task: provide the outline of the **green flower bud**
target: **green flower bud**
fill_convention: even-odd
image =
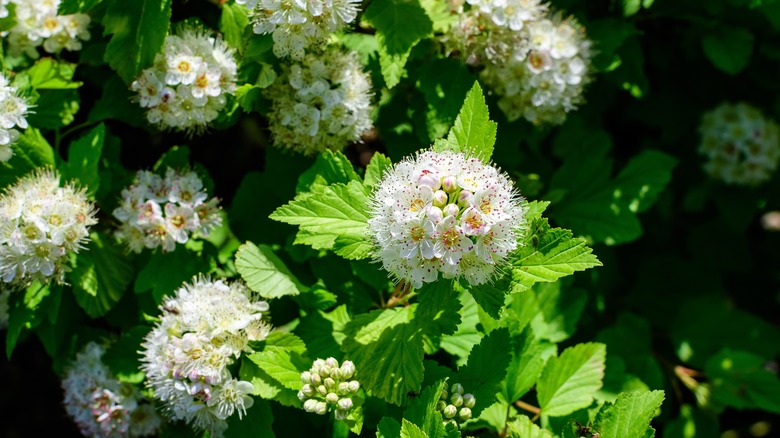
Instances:
[[[447,405],[442,412],[445,419],[450,419],[454,418],[457,413],[457,409],[455,406],[451,405]]]
[[[349,392],[354,394],[355,393],[359,390],[360,386],[359,382],[355,380],[348,382],[348,386]]]
[[[457,182],[457,178],[453,176],[447,176],[442,179],[441,185],[442,183],[442,189],[447,193],[453,193],[459,188]]]
[[[461,408],[458,415],[460,419],[460,420],[465,421],[470,419],[472,415],[471,409],[467,408],[468,407],[464,407],[462,408]]]
[[[446,409],[447,403],[443,400],[439,400],[437,404],[437,410],[439,411],[443,411],[445,407]]]
[[[349,398],[341,398],[338,402],[338,408],[341,410],[347,411],[351,409],[353,407],[353,403],[351,399]]]
[[[302,387],[301,392],[308,397],[314,396],[315,392],[315,391],[313,387],[310,384],[306,384]]]
[[[322,380],[321,376],[317,373],[311,373],[310,376],[311,381],[310,383],[315,386],[318,386],[322,384]]]
[[[324,415],[327,411],[327,404],[324,402],[318,401],[315,407],[314,412],[320,415]]]
[[[464,391],[462,385],[458,383],[454,383],[456,384],[452,384],[450,389],[453,393],[457,393],[462,395]]]
[[[340,371],[340,377],[343,379],[348,379],[352,378],[356,371],[354,364],[350,361],[344,361],[341,366]]]
[[[465,394],[463,397],[463,405],[468,408],[473,408],[474,406],[476,401],[474,396],[473,395],[469,393],[470,394]]]
[[[473,199],[473,195],[469,190],[464,190],[459,193],[457,203],[460,208],[467,208],[472,205]]]
[[[334,379],[330,377],[324,379],[323,384],[329,391],[335,387],[336,387],[336,383]]]
[[[438,190],[434,193],[432,205],[437,207],[442,208],[448,203],[448,197],[447,193],[441,190]]]
[[[297,398],[298,396],[299,400],[303,401],[307,400],[308,397],[304,394],[302,390],[297,393]]]
[[[301,374],[301,379],[303,383],[308,384],[312,383],[311,380],[312,375],[311,374],[309,371],[306,371]]]
[[[445,401],[449,398],[449,394],[447,390],[446,389],[442,389],[440,396],[440,399]]]
[[[337,394],[330,392],[332,393],[328,393],[325,398],[327,403],[332,405],[336,404],[339,400],[339,396]]]
[[[342,421],[346,419],[348,412],[344,410],[338,409],[336,409],[335,414],[335,416],[334,414],[336,420],[340,420]]]
[[[453,204],[448,204],[442,210],[445,216],[457,216],[460,210],[457,205]]]
[[[317,391],[320,395],[324,396],[328,393],[327,388],[323,385],[321,385],[317,387]]]
[[[350,392],[349,391],[349,387],[348,382],[341,382],[338,384],[337,393],[340,395],[345,395]]]
[[[463,404],[463,397],[460,393],[455,393],[451,396],[450,401],[454,406],[459,407]]]
[[[334,358],[330,357],[325,360],[325,364],[330,368],[339,368],[339,364],[337,360]]]
[[[318,401],[313,399],[309,399],[304,402],[303,406],[305,411],[308,412],[315,412],[316,406],[318,402]]]

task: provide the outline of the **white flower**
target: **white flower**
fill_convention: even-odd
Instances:
[[[19,133],[15,128],[24,129],[28,127],[26,116],[28,112],[29,106],[26,101],[19,93],[16,87],[11,86],[7,77],[0,72],[0,163],[8,160],[14,155],[10,145],[18,139]]]
[[[236,0],[240,4],[244,4],[249,10],[254,32],[260,34],[272,33],[274,44],[273,50],[276,56],[281,58],[290,57],[296,60],[302,59],[308,46],[325,46],[330,35],[343,29],[356,18],[360,0]]]
[[[480,77],[500,96],[499,106],[511,122],[522,117],[535,124],[561,124],[566,118],[567,113],[575,109],[583,100],[584,86],[590,82],[590,41],[586,39],[581,27],[573,18],[562,19],[560,15],[528,23],[525,29],[528,43],[520,50],[516,50],[503,63],[487,65]]]
[[[0,18],[9,14],[4,4],[15,4],[15,25],[3,35],[8,42],[10,54],[14,56],[25,54],[32,58],[38,58],[37,47],[42,46],[47,53],[57,53],[64,49],[72,51],[81,50],[81,41],[87,41],[91,38],[88,29],[90,22],[90,17],[85,14],[57,15],[57,10],[62,0],[6,0],[0,8]]]
[[[369,230],[375,245],[374,256],[395,277],[409,281],[417,289],[425,283],[436,281],[441,273],[444,278],[463,278],[473,285],[485,283],[495,275],[496,269],[517,246],[519,238],[525,225],[523,200],[515,190],[511,181],[494,167],[460,153],[425,151],[396,165],[384,175],[372,197]]]
[[[199,175],[193,171],[178,171],[168,168],[164,178],[149,171],[139,171],[132,185],[122,191],[122,199],[113,214],[121,223],[116,237],[125,242],[132,251],[139,252],[145,247],[151,249],[161,247],[163,252],[174,251],[176,243],[185,244],[193,234],[205,236],[220,223],[218,200],[215,198],[209,199]]]
[[[106,349],[97,343],[89,342],[81,352],[77,354],[75,360],[69,367],[62,382],[64,393],[64,403],[66,411],[85,436],[98,438],[109,437],[113,438],[150,436],[156,433],[161,424],[161,419],[147,399],[132,385],[118,381],[101,359]]]
[[[251,383],[234,378],[228,367],[245,352],[251,352],[248,342],[264,340],[271,328],[261,319],[269,307],[265,301],[261,301],[241,283],[226,283],[220,280],[214,281],[199,277],[162,300],[160,321],[146,337],[142,346],[142,368],[146,373],[148,386],[165,405],[173,418],[186,421],[201,430],[208,430],[215,438],[221,435],[227,427],[227,418],[237,412],[242,417],[253,402],[250,394],[255,390]]]
[[[54,170],[38,170],[22,178],[13,185],[7,188],[0,198],[0,279],[5,282],[24,286],[31,281],[63,281],[69,254],[78,252],[89,236],[89,227],[96,223],[94,205],[87,198],[83,190],[79,190],[70,185],[59,187],[60,177]]]
[[[777,168],[780,157],[780,129],[776,122],[766,117],[756,108],[745,103],[724,103],[703,116],[699,129],[701,140],[699,151],[709,159],[704,165],[704,170],[713,177],[729,184],[754,186],[765,182],[770,179]]]
[[[320,55],[307,54],[300,63],[285,68],[283,73],[274,84],[264,91],[273,104],[268,117],[275,144],[311,156],[325,149],[341,150],[348,144],[359,140],[363,132],[371,128],[370,110],[371,86],[368,74],[364,73],[354,52],[344,52],[332,47]]]
[[[234,51],[227,46],[223,40],[213,36],[209,32],[187,27],[178,35],[170,35],[166,38],[162,52],[157,55],[153,66],[143,71],[131,85],[131,89],[137,92],[140,106],[147,109],[147,121],[160,127],[190,133],[199,133],[207,128],[209,123],[216,119],[227,103],[226,95],[234,92],[237,73],[237,64],[234,57]]]

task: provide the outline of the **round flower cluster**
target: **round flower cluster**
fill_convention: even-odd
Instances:
[[[368,74],[364,73],[355,53],[351,52],[345,53],[340,50],[333,48],[320,55],[307,54],[300,63],[284,68],[284,72],[274,84],[265,90],[267,97],[272,100],[272,107],[268,116],[271,131],[277,145],[311,156],[326,149],[341,150],[349,143],[360,139],[361,134],[372,127],[370,116],[371,83]]]
[[[15,26],[2,35],[9,45],[9,53],[13,56],[24,54],[32,58],[38,58],[37,47],[42,46],[47,53],[57,53],[64,49],[75,51],[82,49],[82,41],[90,40],[90,34],[88,30],[90,19],[88,15],[79,13],[70,15],[57,15],[58,10],[61,0],[11,0],[6,3],[15,4]],[[6,9],[5,14],[9,14]]]
[[[585,38],[582,29],[573,18],[564,20],[559,17],[532,22],[527,25],[529,40],[528,50],[524,52],[517,52],[503,64],[491,65],[487,66],[481,75],[482,79],[491,86],[500,97],[499,106],[511,122],[523,117],[530,122],[535,123],[561,124],[565,121],[567,113],[575,109],[583,100],[584,87],[590,80],[590,41]]]
[[[138,254],[144,247],[153,249],[161,246],[163,252],[173,251],[177,243],[184,244],[190,239],[190,233],[205,236],[221,222],[217,197],[209,199],[199,175],[193,171],[178,171],[168,167],[164,178],[150,171],[138,171],[132,185],[122,191],[122,198],[118,207],[113,211],[113,215],[121,222],[117,235],[120,240],[125,241],[129,248]]]
[[[506,175],[494,167],[460,153],[426,151],[396,165],[385,174],[371,200],[372,210],[369,228],[375,244],[375,257],[383,263],[384,268],[400,279],[408,280],[417,289],[424,283],[436,281],[440,271],[444,278],[465,278],[471,286],[485,283],[495,274],[496,268],[518,245],[517,241],[525,222],[525,210],[523,201]]]
[[[354,377],[356,370],[354,364],[350,361],[344,361],[340,367],[337,360],[331,357],[325,360],[319,359],[315,360],[310,370],[301,374],[301,379],[304,384],[302,388],[298,393],[298,397],[303,403],[304,409],[308,412],[312,412],[321,415],[334,410],[336,420],[344,420],[354,406],[352,398],[358,392],[360,385],[357,380],[350,380]]]
[[[118,381],[103,362],[104,347],[92,341],[78,355],[65,374],[62,384],[65,410],[77,425],[84,436],[97,438],[110,437],[114,438],[150,436],[156,433],[162,422],[154,407],[138,390],[134,385]]]
[[[699,131],[702,137],[699,149],[709,160],[704,166],[705,171],[713,177],[721,180],[728,184],[745,185],[757,185],[769,180],[777,168],[780,157],[780,129],[774,121],[765,117],[760,110],[745,103],[724,103],[703,116]]]
[[[225,283],[221,280],[213,281],[206,278],[198,278],[178,289],[172,297],[166,297],[161,306],[162,314],[158,323],[146,337],[142,345],[142,369],[146,373],[147,383],[175,419],[184,420],[200,430],[207,430],[215,437],[221,436],[227,426],[226,420],[237,410],[240,418],[253,403],[251,395],[254,389],[252,383],[232,377],[229,366],[245,352],[252,352],[248,342],[265,340],[271,328],[262,318],[269,308],[267,302],[258,300],[247,287],[240,283]]]
[[[234,52],[222,39],[212,36],[209,32],[186,27],[179,35],[170,35],[166,37],[162,52],[157,54],[153,66],[141,72],[140,76],[131,84],[131,90],[138,92],[138,99],[141,107],[146,108],[147,121],[164,129],[168,128],[189,133],[198,133],[204,130],[210,122],[216,119],[227,102],[226,94],[232,94],[235,89],[237,70],[237,64],[234,58]]]
[[[25,117],[28,111],[28,106],[26,100],[20,96],[17,89],[9,84],[9,80],[0,72],[0,162],[7,161],[13,155],[13,151],[9,146],[19,138],[19,133],[15,128],[25,129],[29,126]]]
[[[528,47],[528,34],[522,31],[530,23],[541,19],[547,13],[547,5],[538,0],[465,0],[471,7],[464,12],[463,0],[456,0],[452,6],[455,12],[459,14],[459,22],[451,27],[449,35],[445,36],[444,42],[450,51],[460,53],[469,64],[495,63],[502,64],[516,53],[524,54]]]
[[[305,50],[311,46],[324,45],[332,33],[340,31],[348,24],[355,20],[361,0],[235,0],[240,4],[244,4],[250,11],[254,33],[259,34],[266,34],[271,33],[274,43],[273,50],[275,55],[280,58],[289,57],[300,61],[304,56]]]
[[[0,279],[5,282],[23,286],[30,281],[63,281],[69,253],[77,253],[88,238],[90,226],[96,224],[94,204],[88,200],[84,190],[79,190],[70,185],[59,187],[60,177],[54,170],[39,170],[22,178],[0,195]]]
[[[445,422],[450,421],[457,423],[459,421],[466,421],[470,419],[472,415],[471,409],[475,406],[476,401],[474,396],[469,393],[464,394],[464,390],[461,384],[455,383],[450,386],[450,392],[447,391],[446,386],[442,390],[437,406],[437,410],[441,412]]]
[[[10,291],[1,285],[0,286],[0,331],[8,326],[9,314],[9,303]]]

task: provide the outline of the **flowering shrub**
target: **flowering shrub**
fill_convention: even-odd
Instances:
[[[65,0],[0,0],[0,320],[3,436],[60,436],[197,438],[290,437],[613,437],[772,436],[780,426],[780,331],[777,324],[780,211],[778,97],[780,2],[773,0]]]

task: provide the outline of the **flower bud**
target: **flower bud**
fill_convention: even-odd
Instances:
[[[473,408],[476,402],[475,398],[472,394],[468,393],[468,394],[463,395],[463,405],[468,408]]]
[[[427,219],[431,221],[435,225],[437,224],[443,219],[444,215],[442,209],[438,207],[434,206],[429,206],[426,212]]]
[[[353,406],[353,401],[349,398],[341,398],[338,402],[338,408],[342,410],[346,411],[350,410]]]
[[[457,383],[453,384],[452,384],[450,390],[454,393],[463,394],[464,390],[461,384]]]
[[[348,412],[340,409],[336,409],[334,416],[336,420],[342,420],[342,421],[346,419]]]
[[[349,391],[349,387],[348,382],[341,382],[338,384],[337,393],[340,395],[344,395],[348,393]]]
[[[340,371],[340,377],[343,379],[348,379],[352,378],[352,377],[356,371],[356,369],[352,361],[344,361],[341,366]]]
[[[460,419],[460,420],[465,421],[470,419],[472,415],[471,409],[467,408],[468,407],[464,407],[462,408],[461,408],[458,415]]]
[[[339,396],[336,394],[331,392],[326,395],[326,402],[329,404],[336,404],[339,400]]]
[[[298,396],[299,400],[304,401],[308,399],[308,398],[301,389],[297,394],[297,398]]]
[[[448,203],[448,197],[447,193],[441,190],[437,190],[434,194],[432,204],[437,207],[442,208]]]
[[[445,216],[457,216],[459,209],[457,205],[453,204],[449,204],[444,207],[443,212]]]
[[[328,367],[333,368],[337,368],[339,367],[339,363],[338,362],[335,358],[330,357],[325,360],[325,363]]]
[[[315,393],[315,391],[313,387],[309,384],[305,384],[300,391],[308,397],[310,397],[314,395]]]
[[[457,203],[460,208],[467,208],[473,204],[473,193],[467,190],[463,190],[459,193]]]
[[[336,385],[336,383],[334,379],[330,377],[326,378],[325,378],[323,382],[323,385],[329,390],[333,389]]]
[[[321,359],[316,359],[313,363],[312,368],[320,368],[325,365],[325,361]]]
[[[457,178],[453,176],[447,176],[442,179],[441,185],[442,183],[442,188],[445,192],[449,193],[453,193],[458,189]]]
[[[463,397],[460,393],[455,393],[451,395],[450,401],[454,406],[459,407],[463,404]]]
[[[447,404],[444,400],[439,400],[437,404],[437,410],[442,412],[447,405]]]
[[[302,382],[307,384],[312,383],[311,380],[312,375],[311,374],[309,371],[304,371],[306,372],[301,373],[301,378]]]
[[[318,374],[319,372],[321,378],[326,379],[324,378],[330,377],[331,373],[331,368],[326,365],[324,365],[318,370]]]
[[[317,386],[321,385],[322,383],[322,381],[321,376],[317,373],[312,373],[310,376],[311,384]]]
[[[447,405],[442,412],[443,416],[447,419],[451,419],[454,418],[457,413],[457,409],[455,406],[451,405]]]
[[[445,387],[441,392],[440,397],[441,400],[445,400],[446,402],[447,398],[448,400],[449,394]]]
[[[327,388],[323,385],[321,385],[317,387],[317,391],[320,395],[324,396],[328,393]]]
[[[437,177],[435,173],[429,170],[423,170],[421,175],[418,180],[418,184],[422,186],[427,186],[434,190],[438,190],[441,186],[441,181],[439,177]]]
[[[324,402],[317,401],[315,407],[314,412],[320,415],[324,415],[327,411],[327,404]]]
[[[349,392],[354,394],[355,393],[359,390],[360,386],[359,382],[355,380],[348,382],[348,386]]]
[[[309,399],[304,402],[303,406],[305,411],[308,412],[315,412],[316,406],[318,403],[318,401],[313,399]]]

